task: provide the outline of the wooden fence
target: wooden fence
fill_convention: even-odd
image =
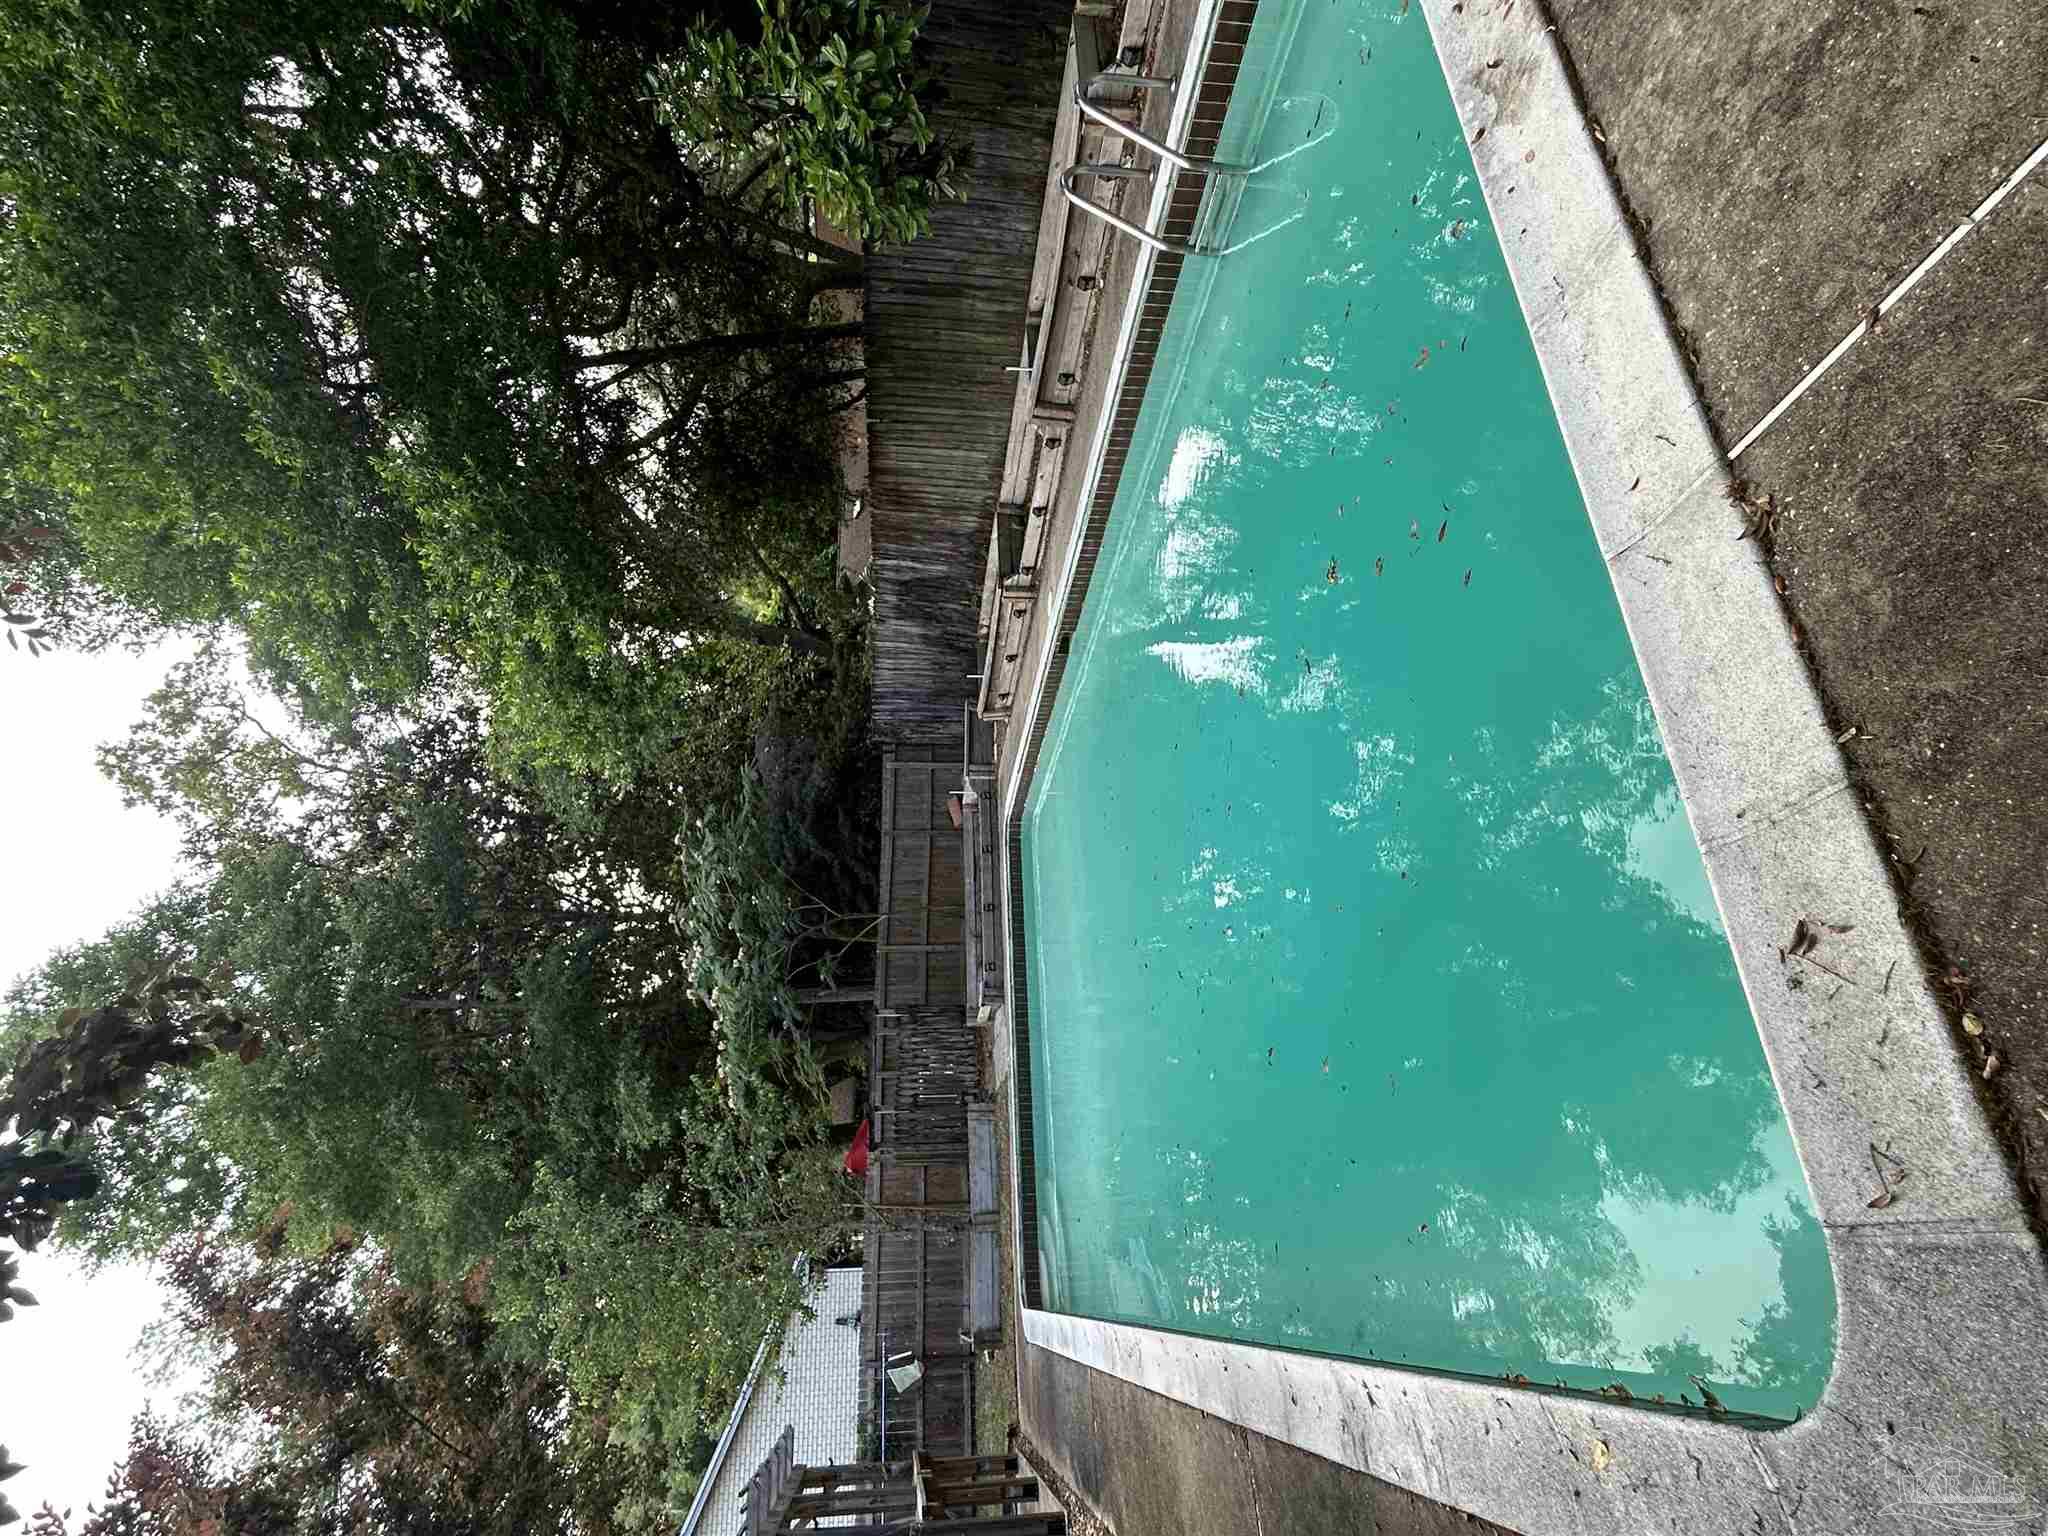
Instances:
[[[968,1157],[968,1111],[979,1082],[976,1039],[956,1005],[882,1012],[877,1021],[871,1065],[871,1106],[875,1142],[868,1173],[862,1319],[863,1443],[889,1460],[920,1450],[943,1455],[969,1454],[973,1448],[973,1346],[961,1337],[973,1252]],[[894,1357],[908,1354],[924,1366],[924,1376],[912,1390],[898,1393],[885,1374]]]
[[[958,752],[925,746],[887,755],[884,766],[879,891],[885,922],[876,960],[878,1009],[949,1006],[964,1010],[967,992],[963,929],[966,899],[962,836],[947,809],[947,795],[960,784]],[[957,730],[959,703],[953,703]]]
[[[934,127],[971,148],[967,201],[938,208],[929,237],[876,250],[868,256],[864,338],[869,444],[868,511],[873,520],[876,636],[872,693],[874,730],[885,742],[956,740],[961,702],[973,693],[979,589],[1005,463],[1019,361],[1072,6],[1070,0],[935,0],[923,34],[934,74],[947,94],[932,116]]]

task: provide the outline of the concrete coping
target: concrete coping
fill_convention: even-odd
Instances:
[[[1942,1006],[1923,974],[1889,875],[1766,570],[1729,499],[1731,480],[1541,8],[1419,0],[1462,123],[1812,1192],[1834,1270],[1839,1316],[1835,1369],[1817,1409],[1797,1424],[1764,1430],[1635,1404],[1260,1347],[1025,1308],[1025,1340],[1256,1431],[1533,1536],[1579,1530],[1817,1532],[2039,1529],[2048,1518],[2048,1277],[2042,1253]],[[1793,987],[1782,951],[1802,917],[1843,927],[1824,952],[1835,972]],[[1873,1209],[1872,1145],[1888,1149],[1909,1173],[1891,1204]]]

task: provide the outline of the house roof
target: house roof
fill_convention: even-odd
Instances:
[[[841,1348],[835,1312],[860,1306],[860,1268],[827,1269],[807,1297],[819,1314],[810,1320],[797,1315],[765,1334],[679,1532],[679,1536],[720,1536],[729,1527],[737,1529],[738,1503],[716,1501],[720,1489],[743,1488],[765,1443],[772,1440],[787,1420],[797,1425],[797,1459],[851,1460],[858,1400],[858,1332],[850,1329]],[[777,1344],[786,1379],[777,1380],[770,1372],[771,1348]],[[851,1367],[843,1383],[837,1380],[842,1364]]]

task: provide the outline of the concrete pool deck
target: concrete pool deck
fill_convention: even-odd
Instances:
[[[1937,96],[1883,86],[1885,71],[1816,69],[1809,45],[1830,29],[1803,17],[1778,29],[1746,12],[1683,23],[1589,4],[1567,8],[1566,37],[1602,139],[1586,131],[1543,14],[1533,5],[1422,3],[1447,65],[1487,191],[1708,861],[1835,1256],[1844,1325],[1835,1387],[1805,1424],[1765,1436],[1562,1395],[1523,1392],[1030,1314],[1027,1338],[1440,1501],[1524,1529],[1874,1530],[1892,1513],[1923,1529],[1951,1454],[2009,1481],[2019,1505],[2048,1516],[2048,1455],[2038,1383],[2048,1377],[2041,1259],[2019,1190],[1976,1095],[1983,1055],[1929,986],[1864,809],[1872,766],[1843,762],[1836,738],[1861,719],[1818,697],[1754,541],[1737,541],[1720,453],[2032,146],[2042,127],[1991,109],[2031,89],[2047,55],[2035,15],[2010,8],[2001,49],[1973,33],[1921,67],[1932,74],[2002,58],[2004,75],[1970,82],[1989,107],[1935,155],[1898,150],[1930,187],[1923,203],[1856,194],[1856,178],[1797,168],[1841,196],[1802,203],[1808,226],[1783,233],[1755,209],[1781,202],[1791,149],[1755,124],[1777,112],[1831,154],[1830,109],[1903,139]],[[1932,341],[1952,405],[1973,358],[2012,354],[1993,374],[2014,395],[2031,393],[2021,347],[2041,323],[2038,194],[2027,186],[1888,320],[1745,458],[1743,473],[1774,482],[1795,512],[1777,530],[1778,576],[1800,570],[1806,496],[1843,488],[1803,474],[1805,459],[1847,461],[1859,487],[1913,437],[1914,389],[1881,375],[1919,316],[1986,315],[1973,333]],[[1026,1429],[1110,1513],[1156,1508],[1121,1491],[1150,1472],[1093,1455],[1073,1436],[1142,1414],[1157,1433],[1128,1429],[1130,1459],[1210,1433],[1202,1417],[1026,1345],[1020,1372]],[[1704,413],[1600,164],[1602,141],[1625,154],[1618,171],[1674,308],[1695,339],[1711,415]],[[2021,791],[2041,770],[2038,687],[1996,722]],[[1777,955],[1800,916],[1851,927],[1816,956],[1854,981],[1808,977]],[[2024,453],[2024,406],[2006,437],[1961,433],[1965,451],[2005,454],[2000,477],[2040,486],[2041,452]],[[2002,326],[1968,282],[2030,273],[2033,310]],[[1766,338],[1772,286],[1785,298],[1782,344],[1707,365],[1717,334]],[[1910,1175],[1892,1206],[1870,1210],[1872,1142],[1906,1160]],[[1806,626],[1825,683],[1831,646],[1858,686],[1858,636]],[[2022,604],[2044,589],[2021,571],[1957,595]],[[1258,1513],[1257,1468],[1290,1464],[1253,1434],[1243,1468]],[[1757,250],[1772,264],[1729,279],[1715,249]],[[1749,49],[1743,78],[1715,75],[1714,53]],[[2011,563],[2042,558],[1993,520]],[[1383,1484],[1357,1480],[1357,1507],[1374,1509]],[[1721,155],[1706,176],[1679,145]],[[1643,193],[1629,179],[1638,152],[1651,166]],[[1984,675],[1994,696],[2026,669]],[[1301,1484],[1339,1475],[1312,1463]],[[2008,863],[2005,892],[2028,890]]]

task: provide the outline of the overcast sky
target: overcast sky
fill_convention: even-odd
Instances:
[[[145,657],[48,653],[39,658],[0,648],[0,718],[6,725],[6,748],[0,752],[0,813],[6,829],[7,870],[0,884],[0,978],[10,981],[39,964],[53,948],[97,936],[175,876],[176,835],[168,822],[148,811],[128,810],[92,760],[96,744],[120,737],[139,714],[142,701],[184,651],[170,648]],[[161,1293],[147,1269],[109,1268],[89,1282],[61,1253],[46,1247],[21,1259],[21,1281],[42,1303],[0,1326],[0,1443],[27,1469],[6,1486],[10,1500],[27,1515],[44,1501],[78,1510],[97,1495],[125,1444],[128,1421],[151,1394],[131,1353],[142,1327],[157,1316]]]

